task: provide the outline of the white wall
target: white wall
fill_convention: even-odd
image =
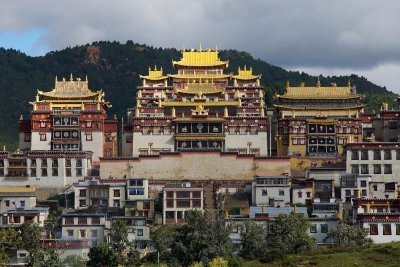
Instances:
[[[152,149],[163,149],[161,148],[171,149],[171,151],[175,151],[175,140],[173,132],[169,135],[159,134],[161,135],[152,135],[154,134],[142,135],[144,134],[138,132],[134,132],[133,135],[133,143],[127,145],[132,145],[132,154],[130,155],[136,156],[134,155],[139,155],[139,149],[143,148],[147,149],[149,148],[148,143],[153,142]]]
[[[51,132],[46,132],[46,141],[40,141],[40,133],[38,132],[32,132],[31,139],[31,150],[51,150]]]
[[[92,151],[93,153],[93,160],[97,162],[98,158],[103,156],[103,133],[101,132],[89,132],[87,133],[92,133],[92,141],[86,141],[86,132],[82,131],[81,134],[82,151]]]
[[[247,133],[246,135],[242,135],[238,133],[234,135],[232,135],[227,132],[226,131],[225,142],[225,150],[227,151],[228,149],[235,148],[244,148],[248,149],[247,141],[248,142],[252,142],[250,149],[260,149],[260,153],[266,155],[268,152],[268,143],[267,139],[268,137],[267,132],[258,132],[258,134],[254,134]]]
[[[391,224],[391,235],[383,235],[383,223],[379,222],[381,223],[377,223],[378,225],[378,235],[372,235],[368,234],[368,238],[369,236],[374,242],[375,243],[383,243],[396,242],[400,241],[400,235],[396,235],[396,223],[392,222],[384,223],[387,224]],[[376,223],[372,223],[364,222],[363,227],[369,231],[370,227],[370,224],[374,224]],[[399,221],[397,224],[400,223]]]

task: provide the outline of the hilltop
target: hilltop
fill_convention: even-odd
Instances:
[[[28,102],[34,100],[37,90],[50,91],[54,86],[54,81],[56,74],[60,78],[69,77],[71,72],[75,77],[83,78],[87,75],[89,79],[89,87],[93,90],[104,89],[107,99],[114,106],[109,112],[110,117],[115,114],[120,118],[124,115],[128,107],[133,107],[135,102],[135,87],[140,84],[139,74],[146,74],[149,67],[162,66],[165,73],[176,73],[172,66],[172,61],[180,58],[180,50],[168,48],[156,48],[128,41],[125,45],[117,42],[98,42],[47,53],[45,56],[33,57],[12,49],[7,49],[0,48],[0,90],[0,145],[7,142],[17,144],[18,120],[21,114],[28,118],[31,107]],[[285,84],[288,79],[293,86],[302,82],[314,85],[317,77],[295,71],[288,71],[280,67],[272,65],[262,60],[253,58],[249,53],[235,50],[223,50],[219,52],[221,58],[230,61],[228,72],[237,72],[238,66],[252,66],[255,73],[262,74],[262,85],[266,86],[267,94],[266,104],[272,104],[272,97],[275,92],[283,93]],[[367,111],[378,110],[382,101],[388,101],[393,106],[397,96],[383,87],[372,83],[365,78],[354,75],[349,76],[331,77],[320,77],[322,86],[335,82],[339,85],[345,85],[349,79],[357,88],[357,92],[366,95]]]

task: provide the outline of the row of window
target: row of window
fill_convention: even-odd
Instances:
[[[361,157],[359,156],[360,154],[358,150],[355,150],[351,151],[351,159],[354,160],[360,160],[358,159],[365,160],[369,160],[369,152],[370,151],[366,150],[361,151]],[[382,151],[380,150],[373,150],[373,160],[382,160]],[[386,160],[392,160],[392,150],[383,150],[383,159]],[[396,150],[396,160],[400,160],[400,150]]]
[[[367,164],[363,164],[359,165],[351,165],[351,172],[355,174],[373,174],[382,174],[382,169],[383,169],[383,174],[392,174],[392,164],[385,164],[384,163],[383,168],[381,164],[373,164],[372,168],[373,168],[370,172],[369,167],[369,165]]]
[[[201,192],[199,191],[176,191],[176,196],[175,198],[201,198]],[[175,191],[167,191],[166,194],[166,198],[174,198],[174,193]]]
[[[92,189],[91,192],[91,196],[94,197],[108,197],[108,190]],[[79,196],[82,197],[86,197],[87,195],[87,189],[82,189],[80,190],[79,191]],[[113,190],[113,196],[115,197],[119,197],[121,196],[120,191],[119,189],[115,189],[117,190]]]
[[[328,224],[320,224],[320,232],[323,233],[328,233]],[[310,233],[317,233],[317,224],[311,224],[310,227]]]
[[[382,235],[392,235],[392,224],[384,224],[382,225],[383,231]],[[377,235],[381,234],[379,232],[378,224],[370,224],[370,232],[369,230],[370,235]],[[395,227],[395,229],[396,235],[400,235],[400,224],[396,224]]]
[[[46,168],[40,168],[39,171],[40,169],[39,176],[36,168],[31,168],[30,171],[30,177],[36,177],[38,176],[45,177],[49,176],[48,169]],[[83,173],[82,168],[76,168],[75,171],[75,176],[78,177],[82,177],[83,175]],[[51,176],[55,177],[58,176],[59,176],[59,172],[58,168],[52,168],[51,171]],[[65,171],[65,176],[68,177],[72,177],[72,169],[70,168],[66,168]],[[1,175],[1,169],[0,171],[0,177]]]
[[[166,202],[166,207],[169,208],[175,208],[173,207],[180,208],[201,208],[201,201],[200,199],[188,200],[179,200],[167,199]],[[174,206],[174,201],[175,203],[176,206]]]
[[[42,163],[41,164],[41,167],[47,167],[48,165],[48,159],[44,158],[40,159],[31,158],[30,161],[31,162],[30,165],[32,167],[36,167],[38,162]],[[58,159],[51,159],[51,167],[58,167],[59,165]],[[68,167],[72,167],[71,160],[72,159],[65,159],[65,166]],[[76,159],[76,163],[75,166],[78,167],[82,167],[82,159]],[[4,159],[0,159],[0,167],[4,167],[5,166],[4,161]]]
[[[88,223],[88,217],[78,217],[78,225],[87,225]],[[74,225],[74,217],[65,217],[65,225]],[[91,217],[91,224],[94,225],[99,225],[100,223],[100,217]]]
[[[92,202],[92,206],[98,206],[102,205],[104,206],[108,206],[108,200],[93,199]],[[79,207],[86,207],[88,206],[86,200],[79,200]],[[112,202],[113,207],[120,207],[120,200],[113,200],[113,204]]]
[[[268,196],[268,190],[266,189],[262,189],[262,196]],[[285,191],[283,189],[279,189],[279,196],[285,196]]]

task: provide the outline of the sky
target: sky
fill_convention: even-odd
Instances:
[[[124,43],[128,40],[157,47],[197,48],[201,42],[203,48],[236,49],[249,52],[255,57],[286,69],[303,71],[313,75],[343,75],[356,74],[366,77],[371,81],[400,94],[400,1],[396,0],[375,1],[369,0],[245,0],[112,0],[70,0],[66,1],[42,0],[0,0],[0,46],[20,50],[32,56],[39,56],[51,51],[102,40],[117,41]]]

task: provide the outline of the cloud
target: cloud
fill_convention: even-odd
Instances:
[[[197,46],[200,42],[205,47],[233,48],[246,51],[273,64],[290,67],[302,66],[307,68],[348,69],[359,71],[374,69],[389,63],[396,64],[400,63],[400,32],[398,28],[400,21],[400,2],[395,0],[387,0],[382,3],[374,0],[332,1],[306,0],[254,0],[250,1],[232,0],[201,0],[162,0],[142,1],[124,0],[114,1],[108,0],[64,1],[42,0],[22,0],[18,1],[0,0],[0,31],[22,32],[34,28],[44,29],[44,34],[35,42],[35,47],[46,47],[51,50],[102,40],[133,41],[159,47],[174,47],[179,48]]]

